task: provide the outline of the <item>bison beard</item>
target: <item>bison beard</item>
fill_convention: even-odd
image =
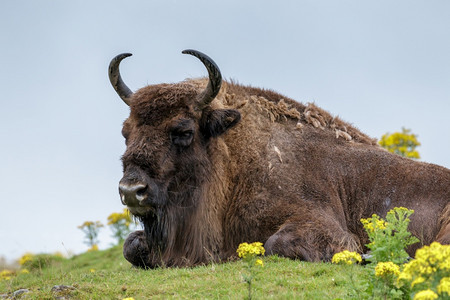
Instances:
[[[166,191],[162,185],[157,188],[158,192],[151,196],[155,197],[151,200],[150,210],[144,214],[137,216],[144,227],[144,231],[137,231],[131,234],[127,239],[124,246],[124,257],[137,266],[143,267],[164,266],[177,266],[197,264],[205,261],[204,250],[197,246],[203,245],[202,239],[202,234],[197,231],[202,229],[195,225],[202,218],[197,216],[198,212],[201,207],[201,187],[208,173],[206,163],[201,160],[202,155],[192,155],[191,158],[178,163],[177,172],[168,185]],[[152,181],[147,179],[147,183]]]
[[[331,115],[313,104],[304,105],[272,91],[242,86],[231,82],[222,81],[218,66],[208,57],[194,49],[182,52],[198,57],[208,70],[209,79],[190,79],[180,83],[147,86],[134,93],[122,81],[119,71],[119,62],[132,54],[121,54],[112,60],[109,70],[110,80],[117,93],[130,108],[130,116],[124,123],[122,131],[128,148],[122,158],[124,174],[119,186],[122,201],[143,224],[144,230],[131,233],[124,244],[124,257],[134,265],[145,268],[164,266],[189,266],[233,258],[239,243],[259,241],[265,243],[266,253],[311,261],[330,260],[333,254],[344,249],[363,252],[368,241],[360,220],[375,213],[383,217],[391,208],[401,206],[414,209],[409,229],[424,245],[436,241],[445,244],[450,243],[450,170],[439,166],[414,161],[391,154],[379,147],[375,141],[349,124]],[[408,252],[413,255],[419,244],[409,247]]]

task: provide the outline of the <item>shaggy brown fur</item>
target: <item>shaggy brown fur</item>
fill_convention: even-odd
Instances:
[[[312,261],[329,260],[334,253],[345,249],[362,252],[367,239],[359,219],[369,217],[375,213],[381,216],[394,207],[406,207],[414,210],[409,230],[422,241],[420,245],[438,241],[445,244],[450,243],[450,170],[439,166],[410,160],[390,153],[377,146],[376,141],[362,133],[356,128],[312,104],[304,105],[272,91],[242,86],[231,82],[223,82],[221,90],[210,106],[200,112],[195,109],[194,98],[206,87],[207,79],[185,81],[177,84],[162,84],[145,87],[136,92],[130,101],[131,112],[123,127],[123,134],[126,139],[127,149],[123,157],[124,176],[121,182],[146,185],[143,191],[148,197],[145,203],[129,205],[129,209],[142,221],[145,230],[132,233],[125,242],[124,255],[134,265],[143,267],[168,266],[188,266],[227,259],[234,256],[239,243],[259,241],[264,242],[267,253]],[[419,245],[409,248],[411,256]]]

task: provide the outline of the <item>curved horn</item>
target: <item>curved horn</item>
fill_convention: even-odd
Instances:
[[[201,110],[209,105],[218,94],[221,86],[222,81],[222,77],[219,69],[215,62],[211,58],[204,54],[198,51],[189,49],[181,52],[184,54],[189,54],[194,56],[201,60],[201,61],[207,69],[209,74],[209,82],[205,90],[199,95],[197,104],[197,108]]]
[[[120,74],[119,67],[120,63],[123,59],[132,55],[131,53],[122,53],[113,58],[110,63],[109,68],[109,78],[112,85],[115,90],[122,100],[129,106],[130,104],[130,98],[133,93],[127,86],[123,81]]]

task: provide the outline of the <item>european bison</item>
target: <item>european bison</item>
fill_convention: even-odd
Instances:
[[[215,261],[225,260],[233,256],[240,242],[263,241],[267,253],[310,261],[329,260],[334,253],[345,249],[362,252],[368,239],[359,220],[375,213],[381,216],[394,207],[406,207],[415,210],[409,229],[424,245],[436,241],[445,244],[450,244],[450,170],[436,165],[411,160],[389,153],[377,145],[376,141],[345,122],[312,104],[304,105],[273,91],[244,86],[222,80],[219,69],[210,57],[194,50],[186,50],[182,52],[198,57],[208,70],[209,79],[191,79],[175,84],[160,84],[144,87],[134,93],[123,83],[119,71],[119,64],[128,54],[120,54],[111,61],[109,69],[110,80],[117,93],[130,108],[130,116],[124,123],[122,133],[126,140],[127,149],[122,158],[124,175],[118,186],[122,202],[142,222],[144,230],[131,233],[124,244],[124,257],[134,265],[142,267],[173,266],[189,266]],[[419,246],[409,248],[410,255]]]

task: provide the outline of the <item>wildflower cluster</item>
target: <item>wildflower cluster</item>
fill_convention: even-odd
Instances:
[[[53,255],[57,257],[64,258],[64,254],[62,252],[58,251],[55,251]]]
[[[85,244],[86,244],[90,247],[89,251],[93,251],[98,250],[98,245],[97,247],[98,241],[98,235],[100,228],[104,226],[103,225],[102,223],[98,221],[94,222],[90,221],[86,221],[81,225],[77,227],[82,230],[85,234],[86,235],[85,240]]]
[[[113,237],[116,238],[119,245],[126,237],[131,231],[130,224],[137,224],[131,219],[130,213],[128,209],[124,209],[123,212],[115,212],[111,214],[107,217],[108,222],[107,225],[109,225],[113,233]],[[98,221],[94,222],[90,221],[86,221],[81,225],[77,227],[86,234],[85,242],[89,247],[88,251],[98,251],[98,236],[100,228],[105,227],[102,223]]]
[[[404,263],[408,259],[409,255],[405,251],[406,247],[419,241],[418,239],[410,234],[407,229],[410,221],[409,216],[415,212],[403,207],[396,207],[388,212],[385,221],[375,214],[371,218],[361,219],[361,221],[368,235],[370,242],[367,246],[371,251],[372,256],[369,260],[374,263],[381,262],[392,262],[398,264]]]
[[[252,281],[255,275],[255,273],[252,267],[254,266],[261,267],[264,265],[262,259],[258,258],[260,256],[265,254],[265,250],[261,242],[255,242],[250,244],[246,243],[241,243],[238,248],[237,251],[238,256],[246,262],[247,266],[247,274],[242,275],[244,280],[248,285],[248,298],[251,299],[252,297],[252,293],[251,287]]]
[[[2,270],[0,273],[0,281],[5,280],[9,280],[16,274],[12,271],[8,270]]]
[[[361,255],[355,252],[351,252],[347,250],[343,251],[335,254],[332,258],[332,263],[337,264],[345,264],[350,265],[356,263],[360,263],[362,260]]]
[[[431,300],[438,299],[438,295],[433,291],[429,289],[418,292],[414,297],[414,300]]]
[[[128,209],[125,208],[122,213],[117,213],[115,212],[109,215],[107,219],[108,221],[108,225],[116,224],[121,222],[123,221],[127,227],[128,226],[132,223],[130,222],[132,222]]]
[[[441,279],[439,284],[437,288],[438,293],[442,295],[445,293],[448,295],[446,296],[450,296],[450,277],[445,277]]]
[[[256,257],[260,255],[264,255],[265,251],[264,247],[263,247],[261,242],[255,242],[251,244],[245,243],[241,243],[238,248],[237,251],[239,257],[244,259],[247,263],[252,263],[256,266],[263,266],[263,261],[260,259],[255,259]]]
[[[242,258],[247,259],[245,258],[253,257],[252,258],[259,255],[263,255],[265,254],[265,250],[261,242],[255,242],[251,244],[245,243],[241,243],[238,248],[237,251],[239,257]]]
[[[30,261],[34,258],[34,254],[33,254],[29,252],[26,253],[20,257],[18,261],[21,266],[25,265],[26,263]]]
[[[384,278],[387,277],[394,275],[394,276],[398,276],[400,273],[400,267],[392,262],[380,262],[376,265],[375,270],[375,276]]]
[[[407,288],[396,286],[397,280],[401,273],[402,264],[406,262],[409,257],[405,250],[407,246],[415,243],[419,240],[413,236],[408,232],[407,228],[410,221],[409,217],[415,211],[400,207],[396,207],[388,212],[385,219],[380,218],[377,214],[373,214],[371,218],[361,219],[361,222],[369,238],[370,243],[366,245],[371,251],[370,256],[367,260],[371,263],[365,267],[370,281],[358,288],[354,281],[350,272],[350,279],[354,290],[357,296],[364,298],[363,293],[367,293],[367,296],[378,298],[385,298],[394,299],[402,297],[409,293]],[[355,263],[361,262],[361,257],[355,252],[343,251],[334,255],[331,263],[351,265]]]
[[[6,281],[10,280],[14,277],[20,274],[27,274],[30,272],[26,269],[22,269],[18,271],[14,271],[5,269],[1,271],[0,272],[0,281],[6,280]]]
[[[362,223],[366,231],[372,233],[377,230],[382,230],[386,229],[386,222],[379,217],[378,215],[374,214],[373,213],[372,218],[365,219],[361,219],[361,223]]]
[[[419,242],[417,238],[411,235],[408,231],[409,218],[415,211],[402,207],[396,207],[387,213],[385,220],[381,219],[378,215],[374,214],[371,218],[361,219],[362,224],[368,235],[370,243],[366,245],[371,251],[371,257],[367,259],[372,263],[367,268],[372,269],[372,295],[376,297],[385,298],[399,298],[408,293],[406,290],[396,286],[396,280],[400,273],[401,265],[406,262],[409,256],[405,249],[410,245]]]
[[[99,249],[98,245],[96,244],[92,245],[87,251],[89,252],[98,251]]]
[[[133,222],[128,209],[125,208],[122,213],[116,213],[116,212],[109,215],[107,219],[108,221],[107,225],[108,224],[113,232],[113,237],[117,239],[118,243],[122,242],[130,232],[130,226]]]
[[[361,262],[362,260],[361,255],[355,252],[347,251],[349,250],[344,250],[344,251],[334,254],[332,258],[332,263],[334,264],[349,265],[353,265]],[[350,281],[351,285],[355,296],[359,294],[359,290],[355,281],[355,279],[352,272],[349,273]]]
[[[443,297],[450,297],[450,245],[442,245],[438,242],[434,242],[429,246],[425,246],[416,251],[415,259],[406,264],[398,279],[399,285],[408,284],[413,291],[420,291],[429,290]],[[417,292],[416,296],[420,294]]]
[[[386,149],[390,152],[406,157],[419,160],[420,156],[417,150],[414,149],[420,145],[417,139],[416,135],[411,133],[411,130],[402,128],[402,132],[396,132],[392,134],[386,133],[388,134],[383,135],[379,143],[382,147]]]

